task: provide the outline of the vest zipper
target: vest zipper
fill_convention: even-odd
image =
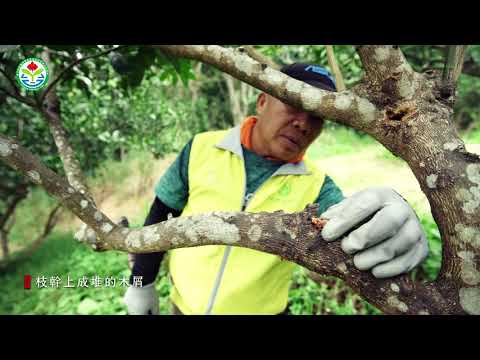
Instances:
[[[221,282],[232,246],[231,245],[227,245],[223,255],[222,261],[210,296],[209,301],[207,306],[206,315],[210,315],[214,305],[215,301]],[[246,174],[245,172],[244,193],[243,191],[242,204],[241,211],[245,211],[245,210],[253,198],[254,196],[273,175],[266,180],[252,193],[246,194]]]
[[[211,315],[211,314],[220,285],[231,250],[232,245],[227,245],[225,250],[223,256],[219,271],[218,271],[213,288],[211,292],[207,306],[206,315]],[[246,191],[247,186],[246,171],[244,173],[245,177],[244,184],[244,189],[242,199],[241,211],[245,210],[248,204],[249,200],[247,200],[247,196]],[[245,168],[245,164],[243,160],[244,170]]]

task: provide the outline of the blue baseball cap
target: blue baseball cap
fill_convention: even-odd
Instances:
[[[302,81],[311,85],[318,88],[329,91],[336,92],[336,83],[333,77],[328,70],[318,65],[313,64],[301,63],[295,63],[288,65],[284,66],[279,70],[283,73],[298,80]]]

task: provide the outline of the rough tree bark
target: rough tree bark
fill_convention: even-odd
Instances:
[[[48,124],[58,150],[69,183],[76,189],[91,198],[80,164],[76,157],[75,152],[70,143],[67,131],[63,125],[61,118],[61,112],[60,101],[56,93],[56,85],[58,76],[47,88],[41,97],[39,107]],[[51,76],[53,77],[55,73],[55,69],[50,59],[48,51],[44,51],[44,58],[48,65]]]
[[[480,220],[478,214],[480,203],[480,157],[467,152],[452,123],[452,103],[441,96],[441,79],[414,72],[397,46],[361,46],[357,49],[367,74],[363,82],[349,91],[330,93],[291,78],[253,59],[242,51],[215,46],[158,45],[157,47],[173,56],[195,59],[211,65],[291,105],[320,116],[334,120],[367,133],[408,163],[430,203],[433,216],[439,227],[443,243],[443,260],[439,277],[433,282],[425,284],[415,283],[406,275],[384,280],[375,279],[369,272],[360,272],[353,267],[351,257],[343,253],[338,242],[328,244],[322,241],[317,230],[310,222],[316,211],[313,206],[300,213],[286,214],[282,212],[253,214],[243,213],[213,213],[172,219],[156,225],[133,230],[117,225],[95,207],[94,203],[41,163],[16,141],[0,135],[0,159],[42,186],[93,229],[81,229],[75,237],[89,240],[96,250],[114,249],[134,253],[161,251],[175,248],[213,244],[230,244],[272,253],[299,264],[314,272],[339,277],[368,301],[386,313],[401,314],[480,314],[480,273],[478,269],[480,250]],[[97,233],[96,239],[88,234],[93,231]]]

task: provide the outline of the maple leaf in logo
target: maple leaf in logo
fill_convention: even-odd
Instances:
[[[33,61],[26,67],[32,72],[34,72],[38,67]]]

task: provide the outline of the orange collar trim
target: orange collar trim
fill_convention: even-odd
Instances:
[[[252,133],[256,123],[259,119],[255,116],[248,116],[243,122],[241,126],[241,130],[240,134],[241,138],[241,144],[247,148],[248,150],[253,151],[252,146]],[[303,153],[298,156],[298,157],[294,159],[289,161],[288,163],[297,163],[303,160]],[[266,157],[267,159],[272,160],[279,160],[274,158]]]

